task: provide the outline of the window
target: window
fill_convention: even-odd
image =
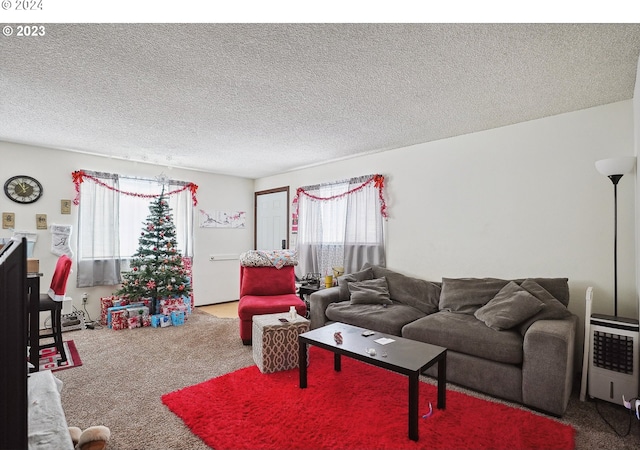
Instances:
[[[379,175],[371,175],[337,182],[305,187],[298,189],[298,247],[300,276],[310,272],[325,274],[330,273],[333,266],[342,266],[347,273],[359,270],[365,262],[378,265],[385,265],[383,226],[385,214],[385,207],[381,192],[384,178]]]
[[[130,178],[112,174],[82,171],[73,174],[81,174],[81,179],[77,181],[79,206],[78,231],[78,287],[121,284],[120,271],[128,269],[128,261],[138,248],[138,241],[143,224],[149,214],[150,196],[160,195],[164,191],[171,207],[177,234],[178,247],[183,256],[191,257],[193,253],[193,204],[190,183],[164,179],[160,182],[156,180]]]
[[[138,242],[142,225],[146,220],[149,214],[149,208],[150,198],[127,195],[121,195],[119,208],[120,256],[127,259],[131,257],[138,248]],[[192,242],[192,203],[187,190],[167,197],[172,212],[177,234],[178,248],[182,255],[188,257],[192,256],[192,245],[187,245]],[[162,186],[155,180],[134,179],[120,177],[120,189],[125,192],[132,192],[150,195],[159,195],[162,191]],[[177,186],[174,181],[169,187],[165,186],[165,192],[174,190]]]

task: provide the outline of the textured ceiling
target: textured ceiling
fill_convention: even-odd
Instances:
[[[0,38],[0,140],[29,144],[232,175],[256,178],[337,159],[450,137],[632,98],[640,47],[640,24],[87,24],[47,24],[45,37]]]

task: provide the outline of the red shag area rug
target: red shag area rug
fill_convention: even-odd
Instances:
[[[298,369],[263,375],[255,365],[162,396],[162,402],[208,445],[216,450],[231,449],[532,449],[574,449],[574,432],[572,427],[534,413],[448,390],[445,410],[437,410],[437,388],[429,383],[420,382],[419,441],[415,442],[408,439],[408,378],[343,356],[341,373],[333,371],[333,353],[311,346],[307,389],[299,389]],[[433,406],[433,414],[427,418],[422,418],[429,410],[430,401]]]

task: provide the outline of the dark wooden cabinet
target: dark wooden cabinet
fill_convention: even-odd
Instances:
[[[27,428],[28,410],[27,387],[27,341],[28,313],[26,263],[26,238],[21,241],[13,241],[0,251],[0,418],[0,449],[27,449]]]

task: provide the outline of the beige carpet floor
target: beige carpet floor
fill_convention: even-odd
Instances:
[[[63,381],[62,401],[69,426],[77,426],[83,429],[93,425],[106,425],[113,433],[108,449],[204,449],[209,448],[161,403],[161,395],[253,364],[251,347],[241,345],[238,319],[216,317],[197,310],[182,327],[154,328],[114,331],[107,329],[81,330],[64,333],[65,340],[74,340],[83,362],[81,367],[56,372],[56,376]],[[640,446],[640,427],[635,419],[632,425],[631,434],[624,438],[618,437],[599,416],[594,402],[579,402],[576,389],[566,414],[561,421],[573,425],[577,431],[575,448],[586,449],[638,450]],[[621,433],[626,431],[628,416],[623,408],[603,403],[600,409]],[[489,398],[449,384],[447,389],[454,389],[484,398]],[[301,418],[311,425],[313,417]],[[428,383],[434,380],[424,378]]]

